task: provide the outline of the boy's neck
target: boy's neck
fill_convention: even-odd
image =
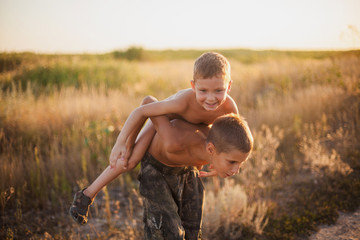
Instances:
[[[192,154],[194,159],[198,159],[199,161],[203,162],[203,165],[209,164],[211,162],[210,160],[210,156],[208,152],[207,153],[206,148],[207,142],[206,144],[206,140],[204,137],[204,141],[199,144],[193,146],[192,149],[191,154]]]

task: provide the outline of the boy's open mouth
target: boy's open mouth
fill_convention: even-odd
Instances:
[[[215,107],[217,104],[217,102],[213,103],[209,104],[211,103],[206,103],[205,101],[205,105],[209,107]]]

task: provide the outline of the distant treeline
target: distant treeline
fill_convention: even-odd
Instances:
[[[271,59],[278,59],[286,57],[305,59],[308,58],[317,59],[321,59],[335,56],[340,54],[355,53],[356,55],[360,55],[360,50],[338,51],[292,51],[270,50],[233,49],[202,49],[162,50],[148,50],[141,47],[134,47],[136,46],[123,50],[115,50],[111,52],[102,54],[38,54],[29,52],[17,53],[5,53],[7,52],[0,53],[0,73],[11,70],[20,65],[23,58],[34,56],[43,56],[45,55],[49,57],[54,56],[74,56],[74,55],[91,58],[93,57],[121,59],[132,61],[151,61],[184,60],[195,59],[203,53],[209,51],[214,51],[219,52],[228,58],[239,61],[245,64],[249,64],[264,61]]]
[[[146,50],[141,47],[131,47],[123,51],[119,50],[114,51],[110,53],[115,58],[131,60],[159,61],[164,60],[172,60],[191,59],[195,59],[203,53],[209,51],[215,51],[221,53],[228,58],[231,58],[246,64],[249,64],[270,59],[286,57],[300,58],[302,59],[306,58],[310,58],[321,59],[334,56],[339,54],[348,53],[352,52],[360,55],[360,50],[344,51],[291,51],[269,50],[262,50],[240,49],[194,49],[172,50]]]
[[[261,50],[239,49],[205,49],[201,50],[174,50],[152,51],[150,50],[144,51],[144,57],[148,56],[152,60],[170,60],[191,59],[195,59],[205,52],[210,51],[214,51],[219,52],[228,58],[236,60],[246,64],[249,64],[263,61],[271,59],[277,59],[285,57],[302,58],[300,59],[310,58],[321,59],[345,53],[348,53],[344,51],[289,51],[267,50]],[[355,52],[360,55],[360,50],[355,51],[347,51],[350,52]]]

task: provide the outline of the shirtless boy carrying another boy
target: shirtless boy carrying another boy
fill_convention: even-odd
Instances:
[[[86,197],[92,200],[87,204],[89,205],[100,190],[120,174],[129,170],[128,166],[135,167],[144,155],[151,140],[143,141],[144,147],[134,148],[133,153],[131,150],[134,146],[135,139],[137,135],[147,118],[156,116],[167,115],[172,119],[176,118],[183,119],[193,124],[203,123],[207,125],[212,124],[217,117],[227,114],[232,113],[238,114],[238,109],[233,99],[228,95],[231,87],[230,65],[226,58],[219,53],[209,52],[203,54],[195,61],[193,75],[193,79],[191,82],[191,88],[182,90],[165,100],[143,105],[135,109],[130,115],[126,121],[119,135],[110,155],[110,167],[106,168],[102,174],[88,187],[80,192],[76,193],[73,204],[70,210],[70,214],[75,218],[81,216],[86,220],[81,223],[86,223],[88,207],[86,207],[86,215],[83,207],[78,204],[81,197]],[[129,159],[132,155],[136,156]]]
[[[139,176],[140,186],[139,190],[144,200],[144,231],[145,239],[152,239],[193,240],[201,239],[201,230],[204,190],[202,182],[198,175],[198,169],[207,164],[211,164],[218,176],[225,178],[238,173],[241,166],[247,159],[253,147],[253,138],[245,120],[235,114],[229,114],[217,118],[211,127],[202,124],[194,125],[179,119],[170,121],[166,116],[152,117],[151,119],[156,129],[156,133],[147,152],[141,161],[141,170]]]
[[[237,114],[229,114],[217,118],[210,128],[208,125],[200,124],[195,125],[179,119],[170,120],[165,116],[150,117],[155,128],[150,124],[146,126],[134,149],[134,153],[143,147],[145,142],[152,138],[150,146],[141,161],[141,170],[139,176],[140,185],[139,189],[144,201],[144,213],[143,217],[144,225],[144,237],[148,240],[162,240],[166,239],[177,240],[196,240],[201,239],[201,232],[204,192],[204,188],[201,180],[198,176],[198,169],[207,164],[211,164],[218,176],[225,178],[238,173],[241,166],[247,159],[253,149],[253,138],[246,121]],[[82,202],[92,200],[82,198]],[[132,163],[133,154],[128,161]]]

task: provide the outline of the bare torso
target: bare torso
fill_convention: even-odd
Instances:
[[[172,128],[171,133],[173,139],[166,139],[160,134],[156,133],[149,148],[149,153],[159,161],[166,165],[174,167],[185,166],[201,166],[207,164],[207,161],[205,161],[205,143],[207,134],[209,130],[209,127],[203,124],[195,125],[182,120],[176,119],[171,121]],[[176,142],[176,148],[171,151],[166,147],[168,143],[167,141],[174,141]]]

